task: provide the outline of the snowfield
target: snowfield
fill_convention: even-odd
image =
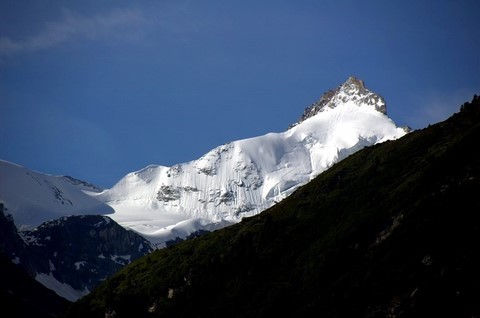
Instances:
[[[216,147],[198,159],[169,167],[157,165],[152,165],[128,174],[109,189],[101,190],[86,183],[74,182],[69,178],[41,174],[5,161],[0,161],[0,198],[13,216],[18,229],[34,227],[45,221],[71,214],[106,214],[121,225],[141,234],[159,247],[163,247],[169,240],[185,237],[200,230],[213,230],[238,222],[244,217],[252,216],[261,212],[287,197],[300,186],[308,182],[340,160],[367,146],[401,137],[407,133],[405,129],[398,127],[385,113],[385,102],[381,97],[366,89],[361,81],[351,77],[335,91],[327,92],[322,99],[306,110],[307,116],[286,131],[235,141]]]

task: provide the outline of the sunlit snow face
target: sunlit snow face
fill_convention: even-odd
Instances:
[[[110,189],[102,191],[84,189],[86,185],[50,176],[46,176],[4,163],[8,172],[5,176],[13,186],[5,190],[7,204],[17,208],[13,213],[18,224],[33,224],[77,211],[91,211],[108,213],[116,221],[123,226],[134,230],[160,245],[171,238],[188,236],[192,231],[222,226],[240,221],[243,217],[257,214],[287,197],[300,186],[311,180],[334,164],[366,146],[403,136],[406,132],[397,126],[380,110],[385,105],[382,98],[365,88],[363,83],[348,81],[336,90],[326,94],[319,104],[324,103],[323,110],[312,114],[283,133],[271,133],[261,136],[231,142],[212,149],[199,159],[169,167],[152,165],[128,174]],[[25,200],[14,195],[21,192],[27,188],[32,200]]]

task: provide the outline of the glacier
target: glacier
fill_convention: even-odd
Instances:
[[[284,131],[230,142],[213,149],[198,159],[172,166],[152,165],[126,175],[111,188],[102,190],[83,182],[75,182],[65,177],[43,175],[4,161],[0,162],[0,172],[2,179],[0,186],[0,198],[13,216],[17,227],[31,227],[57,216],[79,213],[106,214],[122,226],[137,232],[161,249],[168,241],[178,238],[184,238],[197,231],[212,231],[240,221],[244,217],[253,216],[279,202],[337,162],[365,147],[386,141],[399,138],[408,133],[408,129],[397,126],[386,114],[386,103],[382,97],[366,88],[362,81],[353,76],[334,90],[327,91],[319,100],[308,107],[298,121]]]
[[[111,217],[120,224],[138,232],[160,246],[170,237],[183,237],[197,229],[214,229],[238,222],[243,218],[255,215],[277,203],[339,161],[366,146],[402,137],[409,130],[398,126],[386,115],[386,106],[383,98],[365,87],[363,82],[351,76],[347,81],[334,90],[326,93],[318,102],[307,108],[303,116],[286,131],[235,141],[216,147],[198,159],[169,167],[158,165],[152,165],[128,174],[112,187],[101,192],[92,194],[115,210]]]

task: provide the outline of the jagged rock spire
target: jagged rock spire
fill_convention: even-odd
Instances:
[[[351,101],[360,106],[368,106],[373,107],[378,111],[386,115],[386,104],[384,99],[379,95],[367,89],[363,81],[351,75],[347,80],[336,89],[325,92],[319,100],[308,107],[304,111],[298,122],[291,126],[290,128],[319,113],[329,108],[334,108],[341,104]]]
[[[346,86],[354,88],[359,90],[361,89],[365,89],[365,85],[363,81],[363,80],[357,78],[353,76],[350,76],[347,80],[342,86]]]

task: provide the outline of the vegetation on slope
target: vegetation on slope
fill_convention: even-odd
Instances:
[[[472,102],[462,105],[461,111],[445,121],[411,133],[401,139],[366,148],[340,162],[275,206],[254,217],[245,219],[240,223],[153,253],[134,262],[103,283],[89,295],[75,303],[68,313],[68,317],[262,317],[275,314],[284,317],[393,317],[442,316],[469,317],[480,314],[480,272],[480,156],[476,147],[480,138],[480,99],[475,96]]]

